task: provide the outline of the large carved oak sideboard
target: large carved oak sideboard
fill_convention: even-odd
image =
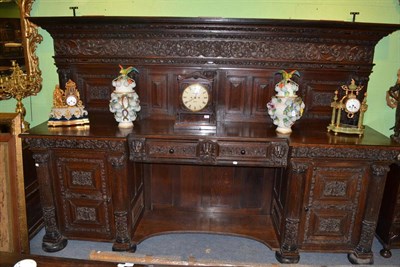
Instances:
[[[376,43],[384,36],[400,28],[394,25],[335,22],[238,19],[181,18],[80,17],[76,18],[30,18],[33,22],[47,30],[54,38],[55,58],[61,85],[70,79],[76,82],[90,117],[90,127],[49,127],[44,123],[21,135],[29,144],[37,166],[46,232],[42,247],[47,251],[56,251],[65,248],[68,239],[100,240],[113,242],[113,251],[135,251],[136,245],[149,236],[176,231],[193,232],[210,232],[246,236],[260,241],[276,252],[276,258],[283,263],[299,262],[301,251],[345,252],[352,263],[373,263],[372,245],[387,172],[400,153],[400,146],[367,126],[363,137],[327,133],[331,112],[330,105],[334,91],[354,77],[367,88]],[[175,121],[179,100],[179,77],[191,73],[212,77],[212,106],[215,110],[216,128],[203,130],[176,128]],[[274,74],[281,69],[296,69],[301,73],[299,94],[307,105],[303,118],[294,125],[292,135],[279,136],[266,112],[266,104],[274,93],[274,86],[280,79]],[[135,78],[142,108],[133,129],[119,129],[107,107],[113,88],[111,82],[119,70],[118,64],[135,66],[140,72]]]

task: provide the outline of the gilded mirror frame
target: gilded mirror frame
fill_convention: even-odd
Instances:
[[[37,46],[44,38],[38,33],[38,27],[34,24],[29,21],[30,14],[33,4],[35,0],[18,0],[18,4],[20,11],[21,25],[22,43],[24,51],[25,62],[26,66],[26,72],[30,75],[35,77],[34,81],[39,89],[38,92],[40,92],[42,86],[42,82],[41,71],[39,68],[39,60],[36,54],[36,50]]]

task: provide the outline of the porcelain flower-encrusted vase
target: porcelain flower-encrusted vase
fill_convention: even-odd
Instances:
[[[291,127],[297,120],[301,118],[305,105],[301,98],[295,94],[299,88],[298,84],[291,80],[291,77],[294,75],[301,76],[297,71],[293,71],[289,73],[283,70],[277,72],[282,75],[283,79],[275,86],[276,95],[271,98],[270,102],[267,103],[267,107],[268,113],[273,121],[274,125],[277,125],[276,132],[284,134],[290,134],[292,131]]]
[[[114,115],[115,120],[119,123],[117,127],[124,128],[129,128],[133,127],[133,121],[135,121],[137,117],[137,113],[141,110],[139,98],[138,94],[134,91],[136,84],[134,80],[127,75],[132,71],[138,72],[135,68],[131,67],[124,69],[121,65],[120,75],[112,81],[112,84],[115,88],[111,95],[111,99],[109,105],[109,109]]]

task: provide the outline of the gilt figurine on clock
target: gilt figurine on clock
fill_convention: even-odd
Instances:
[[[364,128],[363,122],[364,114],[368,107],[366,103],[366,94],[362,85],[357,85],[355,80],[351,79],[350,85],[342,85],[340,89],[342,91],[336,90],[333,102],[331,103],[332,111],[331,123],[327,126],[328,132],[331,131],[336,135],[339,133],[352,134],[356,134],[362,136],[364,132]]]
[[[65,90],[62,90],[57,84],[53,93],[53,105],[49,116],[48,125],[51,126],[66,126],[83,125],[89,123],[88,113],[85,109],[80,98],[80,94],[76,87],[76,84],[70,79],[66,84]]]
[[[215,106],[213,103],[213,76],[216,75],[212,72],[204,73],[197,72],[184,76],[178,76],[178,102],[177,113],[175,123],[175,129],[200,130],[215,130],[216,126],[215,113]]]

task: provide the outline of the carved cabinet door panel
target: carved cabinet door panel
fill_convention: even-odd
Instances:
[[[95,238],[98,240],[110,240],[113,236],[113,212],[111,202],[111,187],[110,183],[107,179],[107,161],[105,152],[63,150],[54,152],[53,163],[55,193],[56,199],[60,230],[64,235],[70,238],[88,239]]]
[[[333,250],[345,250],[352,247],[357,244],[360,231],[356,226],[361,224],[362,216],[362,211],[365,204],[365,193],[367,188],[368,164],[361,162],[337,161],[333,162],[323,161],[315,161],[309,171],[307,177],[300,229],[300,244],[303,249],[306,248],[322,250],[326,249]]]

